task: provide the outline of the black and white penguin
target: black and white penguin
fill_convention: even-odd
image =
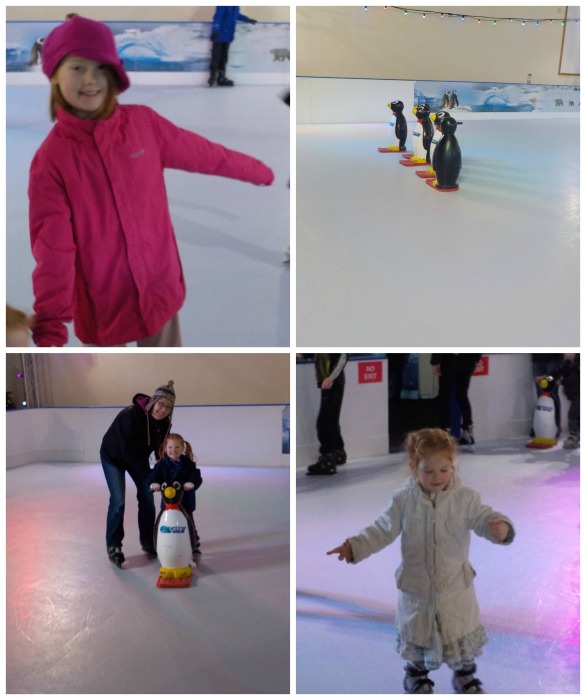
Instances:
[[[379,152],[405,152],[407,135],[408,131],[406,118],[403,113],[404,104],[401,100],[391,102],[387,105],[392,111],[393,115],[389,123],[389,147],[379,148]]]
[[[441,101],[440,108],[440,110],[448,107],[449,103],[449,91],[445,91]]]
[[[433,123],[430,118],[430,108],[429,104],[425,103],[415,106],[412,111],[417,119],[417,123],[412,134],[413,140],[413,154],[409,159],[401,160],[401,164],[407,166],[413,166],[430,163],[429,150],[434,131]]]
[[[30,51],[29,58],[29,66],[39,65],[41,63],[42,49],[44,41],[44,37],[37,37]]]
[[[457,126],[456,120],[451,116],[443,119],[441,127],[443,135],[434,152],[434,168],[436,175],[436,179],[432,179],[426,180],[427,184],[439,191],[448,192],[456,191],[460,188],[457,182],[462,165],[462,157],[460,148],[455,133]]]
[[[434,135],[433,136],[430,147],[430,152],[431,166],[424,170],[417,170],[416,175],[425,179],[435,177],[434,160],[436,147],[443,136],[441,129],[441,125],[444,119],[450,116],[449,111],[441,110],[430,117],[435,127]]]
[[[456,90],[453,90],[450,97],[448,107],[448,109],[452,109],[457,106],[459,106],[459,101],[458,99]]]

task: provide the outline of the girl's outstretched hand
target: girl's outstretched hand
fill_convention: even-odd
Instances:
[[[342,561],[344,560],[348,563],[353,562],[353,555],[351,546],[349,542],[345,542],[344,544],[331,550],[327,552],[327,555],[338,554],[338,560]]]
[[[490,526],[491,535],[493,538],[501,542],[505,540],[509,532],[509,525],[505,521],[499,520],[488,520],[489,528]]]

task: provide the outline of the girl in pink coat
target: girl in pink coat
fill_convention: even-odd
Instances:
[[[226,148],[171,123],[146,106],[117,104],[116,96],[129,87],[129,80],[118,55],[113,35],[105,24],[75,15],[50,32],[43,45],[42,68],[51,82],[51,116],[57,122],[35,155],[31,166],[29,186],[31,247],[36,264],[33,274],[34,302],[33,340],[37,346],[63,346],[68,342],[66,323],[73,320],[76,336],[86,345],[112,346],[135,342],[140,346],[181,346],[177,315],[185,299],[185,283],[167,201],[163,171],[170,168],[237,179],[257,185],[270,185],[274,178],[272,170],[254,158]]]

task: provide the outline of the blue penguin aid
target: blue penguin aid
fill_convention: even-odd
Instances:
[[[392,116],[389,125],[389,145],[386,147],[379,147],[377,151],[387,153],[406,153],[406,142],[408,131],[406,119],[403,113],[404,105],[401,100],[392,102],[387,105],[392,111]]]
[[[418,118],[412,134],[413,154],[410,158],[399,161],[401,164],[407,166],[415,166],[430,163],[429,149],[433,137],[434,131],[433,123],[430,118],[430,107],[426,102],[413,108],[412,112]]]
[[[555,418],[555,404],[552,396],[552,392],[555,382],[553,376],[545,376],[540,380],[539,385],[541,393],[535,405],[533,419],[533,432],[535,437],[525,446],[529,448],[545,449],[553,447],[557,444],[557,428]]]
[[[443,135],[434,152],[434,162],[433,166],[436,174],[436,179],[427,179],[426,184],[441,192],[453,192],[458,191],[459,187],[457,183],[458,178],[462,165],[462,158],[460,148],[455,133],[457,126],[456,120],[451,116],[446,118],[442,121],[441,128]]]
[[[162,495],[164,507],[160,512],[156,520],[154,532],[155,547],[160,565],[159,577],[157,583],[157,587],[187,587],[191,584],[192,570],[192,549],[188,517],[180,506],[183,490],[180,483],[176,482],[172,485],[162,484]]]
[[[415,171],[417,176],[426,179],[435,177],[434,160],[436,147],[443,136],[441,129],[441,125],[444,119],[450,116],[449,112],[442,110],[430,116],[430,117],[435,127],[435,129],[430,146],[430,152],[431,166],[423,170],[419,170]]]

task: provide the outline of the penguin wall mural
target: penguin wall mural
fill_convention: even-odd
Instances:
[[[387,105],[392,111],[392,117],[389,123],[389,145],[386,147],[378,147],[379,152],[391,153],[406,152],[406,142],[408,131],[406,119],[403,113],[404,104],[401,100],[393,101]]]
[[[426,180],[426,183],[438,191],[447,192],[453,192],[459,189],[457,182],[462,165],[462,157],[460,147],[457,139],[455,133],[457,126],[456,120],[451,116],[446,118],[442,121],[441,128],[443,135],[436,148],[434,154],[434,169],[436,174],[436,178]]]

